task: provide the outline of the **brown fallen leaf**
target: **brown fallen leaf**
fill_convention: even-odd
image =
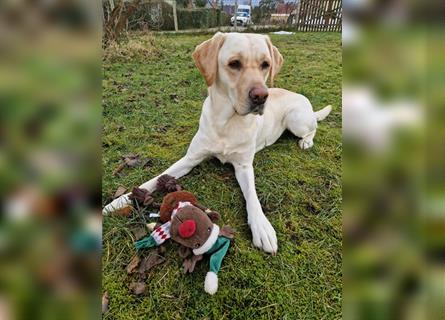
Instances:
[[[130,289],[134,291],[132,292],[137,295],[140,295],[144,293],[146,289],[146,286],[144,282],[132,282],[130,285]]]
[[[150,253],[149,257],[144,258],[140,264],[138,272],[141,274],[144,274],[151,270],[153,267],[162,263],[165,262],[165,258],[162,256],[155,253]]]
[[[141,163],[139,155],[135,154],[130,154],[122,156],[122,161],[118,166],[113,172],[113,175],[117,175],[121,173],[122,170],[126,167],[135,167],[140,165]]]
[[[133,234],[136,240],[139,240],[146,236],[148,232],[145,226],[133,226],[135,227],[131,227],[130,230]]]
[[[124,163],[120,163],[118,167],[113,171],[113,175],[115,176],[117,175],[125,168],[126,164]]]
[[[126,268],[127,274],[131,274],[134,273],[139,265],[140,261],[140,259],[138,255],[134,255],[130,262]]]
[[[133,211],[133,207],[131,206],[128,206],[121,208],[114,211],[113,214],[114,215],[127,217],[131,215]]]
[[[141,159],[143,160],[141,161],[143,165],[141,166],[145,169],[146,168],[151,168],[153,165],[153,159],[149,158],[143,158],[145,159]]]
[[[166,251],[166,247],[163,245],[161,245],[157,247],[157,253],[162,256],[163,256]]]
[[[224,180],[228,180],[233,178],[234,176],[234,174],[230,171],[226,171],[228,172],[225,172],[221,174],[220,173],[220,177]]]
[[[121,196],[126,193],[127,189],[125,187],[121,186],[119,186],[116,191],[114,195],[114,199],[115,199]]]
[[[102,297],[102,314],[104,314],[108,311],[109,303],[109,297],[108,292],[105,292]]]
[[[124,155],[122,158],[125,164],[129,167],[135,167],[139,165],[140,165],[140,159],[139,155],[135,154],[127,154],[129,155]]]

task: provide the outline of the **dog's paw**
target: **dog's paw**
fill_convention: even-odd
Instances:
[[[129,197],[130,193],[121,196],[115,199],[110,203],[103,208],[102,213],[104,215],[108,215],[111,213],[128,206],[132,203]]]
[[[251,221],[250,225],[252,233],[253,241],[254,246],[259,248],[269,253],[276,254],[278,249],[276,233],[274,229],[270,223],[265,216],[261,216],[263,217],[256,218]]]
[[[311,148],[313,145],[313,141],[314,140],[310,139],[311,140],[303,138],[301,139],[300,139],[298,143],[299,143],[299,147],[304,150]]]

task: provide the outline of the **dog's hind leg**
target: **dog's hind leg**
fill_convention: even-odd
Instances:
[[[314,138],[316,133],[316,129],[314,129],[314,130],[301,137],[301,138],[298,142],[300,148],[304,150],[311,148],[313,145],[313,138]]]
[[[300,149],[307,149],[313,146],[313,141],[316,131],[317,126],[317,122],[313,112],[302,112],[298,109],[294,109],[287,114],[285,120],[286,128],[293,133],[297,137],[301,139],[298,142]]]

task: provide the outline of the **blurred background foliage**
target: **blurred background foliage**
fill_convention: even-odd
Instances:
[[[1,4],[0,17],[0,120],[0,185],[3,207],[0,226],[0,319],[83,319],[100,317],[100,234],[101,226],[100,205],[100,121],[101,111],[100,88],[100,37],[97,5],[70,1],[60,2],[40,2],[11,1]]]
[[[442,256],[445,251],[445,219],[443,149],[443,93],[436,89],[443,84],[443,76],[437,76],[444,68],[444,59],[438,59],[437,52],[443,49],[443,41],[437,41],[443,32],[427,12],[426,7],[401,1],[357,3],[352,1],[344,3],[343,46],[343,136],[344,140],[343,169],[344,283],[344,315],[346,319],[443,319],[445,312],[445,267]]]

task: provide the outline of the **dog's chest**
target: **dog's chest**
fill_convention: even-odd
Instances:
[[[255,132],[251,132],[251,130],[232,130],[228,129],[222,134],[218,134],[213,141],[211,148],[214,155],[217,158],[223,163],[227,162],[232,163],[238,161],[251,154],[254,153],[255,137]]]
[[[207,99],[204,106],[204,111],[201,117],[199,135],[203,139],[204,148],[213,156],[217,158],[223,163],[227,162],[232,163],[254,155],[255,151],[255,143],[258,127],[257,119],[252,115],[243,116],[233,115],[228,119],[219,117],[210,108]]]
[[[221,163],[228,163],[243,162],[241,161],[249,155],[250,155],[251,151],[248,149],[243,147],[236,149],[232,147],[229,148],[227,147],[218,152],[215,152],[214,155]]]

